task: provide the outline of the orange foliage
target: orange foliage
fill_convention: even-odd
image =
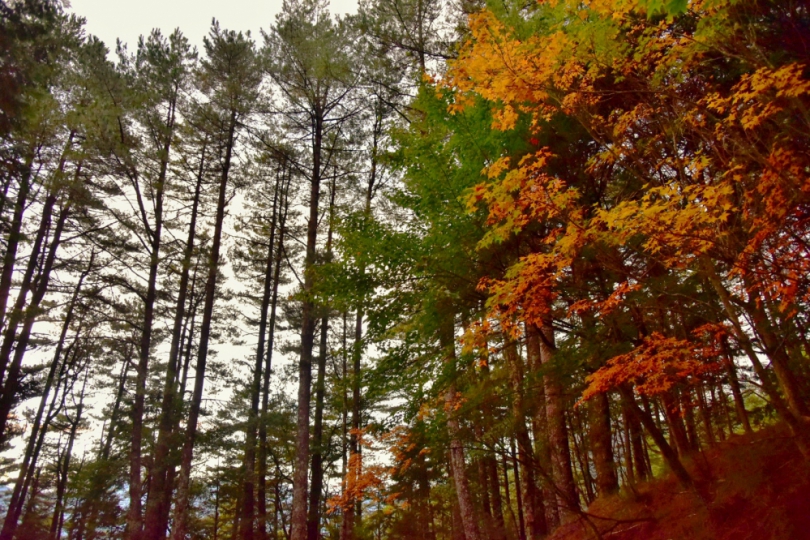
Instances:
[[[718,361],[719,351],[714,343],[698,343],[666,337],[657,332],[643,339],[643,343],[628,353],[616,356],[609,360],[606,365],[587,378],[588,386],[583,393],[583,400],[627,384],[632,384],[640,395],[654,396],[664,394],[679,384],[688,384],[698,380],[705,375],[717,372],[722,367]]]

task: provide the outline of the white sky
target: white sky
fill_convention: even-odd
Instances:
[[[257,42],[261,40],[260,28],[267,29],[274,22],[276,13],[281,9],[282,0],[84,0],[70,0],[70,11],[87,19],[86,29],[88,33],[98,36],[111,50],[115,49],[116,37],[128,44],[130,51],[134,51],[139,35],[147,35],[154,28],[160,28],[164,35],[170,34],[178,26],[192,44],[201,49],[202,37],[207,34],[212,18],[217,18],[222,28],[239,31],[249,31]],[[357,8],[357,0],[331,0],[331,11],[336,14],[354,13]]]

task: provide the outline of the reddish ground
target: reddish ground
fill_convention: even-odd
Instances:
[[[600,538],[608,540],[810,540],[810,462],[802,457],[785,430],[776,427],[763,430],[751,436],[737,436],[692,458],[687,466],[695,477],[700,477],[709,492],[709,504],[702,503],[693,493],[684,490],[671,476],[637,486],[634,493],[627,491],[615,496],[595,501],[589,509],[591,525],[582,520],[560,528],[548,540],[580,540]]]

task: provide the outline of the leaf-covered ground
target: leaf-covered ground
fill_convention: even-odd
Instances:
[[[737,436],[691,459],[690,470],[701,477],[709,492],[711,501],[707,506],[691,493],[685,492],[672,476],[638,486],[635,492],[624,491],[616,496],[595,501],[589,509],[591,525],[582,520],[559,529],[550,540],[574,540],[600,538],[615,540],[793,540],[810,539],[810,465],[795,448],[786,430],[776,427],[758,432],[752,436]]]

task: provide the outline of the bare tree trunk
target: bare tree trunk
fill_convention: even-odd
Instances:
[[[556,502],[556,492],[551,471],[551,453],[549,437],[545,391],[543,380],[535,381],[531,391],[534,396],[532,424],[535,440],[535,453],[538,473],[544,502],[546,522],[550,530],[556,528],[559,524],[559,514]],[[542,359],[540,344],[539,328],[533,325],[526,325],[527,356],[529,363],[529,368],[532,373],[540,373],[542,368]]]
[[[347,345],[348,323],[348,313],[344,310],[342,317],[342,401],[343,408],[342,413],[342,456],[341,485],[342,493],[345,495],[347,489],[349,472],[348,467],[349,438],[348,435],[348,413],[349,403],[347,382],[348,376],[348,361],[347,357],[348,351]],[[344,507],[342,516],[340,534],[340,540],[349,540],[352,533],[352,524],[347,513],[348,507]]]
[[[263,295],[260,306],[260,316],[257,346],[251,388],[251,404],[246,428],[244,462],[244,476],[242,486],[242,505],[239,536],[243,540],[253,540],[255,528],[254,504],[255,500],[254,488],[256,483],[256,443],[259,418],[259,406],[261,394],[263,377],[262,369],[265,362],[265,343],[267,328],[268,312],[272,296],[273,286],[272,282],[277,214],[281,184],[280,174],[276,179],[270,228],[270,233],[265,263]]]
[[[106,435],[102,434],[103,441],[99,455],[100,460],[105,461],[109,458],[112,447],[112,443],[118,423],[118,419],[132,357],[134,348],[131,344],[126,354],[118,381],[117,391]],[[75,539],[80,540],[84,537],[84,530],[87,529],[87,540],[93,540],[96,534],[98,510],[98,498],[103,489],[106,478],[100,474],[96,474],[92,480],[93,486],[84,504],[83,518],[77,526],[78,532]]]
[[[745,406],[744,400],[736,368],[734,364],[733,360],[727,350],[727,346],[724,342],[723,346],[724,352],[724,363],[729,384],[731,388],[736,414],[745,431],[749,435],[753,433]]]
[[[60,365],[54,394],[51,400],[31,452],[30,461],[27,468],[21,472],[21,482],[16,485],[9,503],[0,538],[13,538],[18,525],[19,518],[22,513],[25,500],[32,482],[38,470],[37,464],[40,452],[45,440],[47,428],[55,417],[61,412],[64,406],[64,394],[71,385],[68,375],[69,370],[75,362],[76,357],[75,348],[78,343],[80,331],[77,331],[75,339],[67,349],[65,355],[65,359]],[[60,390],[64,385],[64,392],[60,396]],[[72,355],[73,360],[67,359]]]
[[[130,503],[127,519],[127,527],[130,540],[139,540],[142,536],[143,526],[141,506],[142,488],[141,480],[143,419],[145,394],[157,291],[157,281],[160,258],[161,241],[163,222],[163,210],[167,173],[175,121],[175,112],[177,95],[175,93],[169,101],[164,134],[165,139],[160,156],[159,174],[154,187],[154,227],[153,231],[144,221],[145,230],[150,241],[150,261],[146,295],[144,301],[144,316],[137,368],[136,389],[132,412],[132,426],[130,456],[130,480],[129,485]],[[159,503],[155,502],[158,507],[149,518],[158,521]],[[162,493],[152,498],[158,502],[162,498]],[[163,479],[162,465],[157,465],[161,468],[160,483]],[[142,207],[141,214],[146,215]],[[138,182],[136,178],[133,183]]]
[[[35,285],[35,277],[38,260],[43,250],[43,245],[46,241],[52,223],[53,211],[58,199],[56,191],[52,189],[46,197],[41,213],[39,226],[34,240],[26,269],[18,287],[18,293],[14,305],[5,322],[3,341],[0,347],[0,384],[5,384],[7,380],[6,373],[14,346],[19,323],[24,320],[26,314],[25,305],[28,294]],[[4,443],[4,430],[0,428],[0,444]]]
[[[517,515],[519,527],[518,530],[520,540],[526,540],[527,537],[524,514],[524,504],[522,492],[520,487],[522,482],[521,479],[522,475],[520,471],[519,461],[514,438],[510,438],[510,449],[509,447],[511,461],[512,461],[515,485],[515,495],[517,506]]]
[[[491,495],[490,499],[491,501],[493,521],[495,529],[495,540],[506,540],[506,527],[503,512],[503,506],[497,467],[497,461],[494,452],[483,459],[486,479],[488,483]]]
[[[510,493],[510,483],[508,473],[510,455],[509,453],[509,449],[504,445],[502,464],[504,488],[504,493],[506,506],[510,519],[511,525],[517,538],[521,539],[525,537],[525,533],[522,528],[522,518],[519,522],[512,508],[512,505]],[[518,502],[518,507],[520,510],[520,505]]]
[[[810,444],[807,433],[807,421],[805,416],[806,406],[798,396],[791,394],[792,388],[782,388],[787,394],[787,404],[771,381],[769,372],[765,368],[755,351],[752,344],[739,319],[737,309],[714,267],[713,262],[705,260],[703,266],[709,280],[723,305],[726,315],[734,330],[735,337],[752,364],[764,391],[780,418],[787,423],[794,435],[797,446],[805,457],[810,457]],[[783,381],[780,378],[780,383],[786,383],[790,387],[790,377]]]
[[[704,428],[709,446],[713,446],[716,444],[716,440],[712,423],[711,414],[705,399],[705,389],[701,383],[696,390],[701,418]]]

